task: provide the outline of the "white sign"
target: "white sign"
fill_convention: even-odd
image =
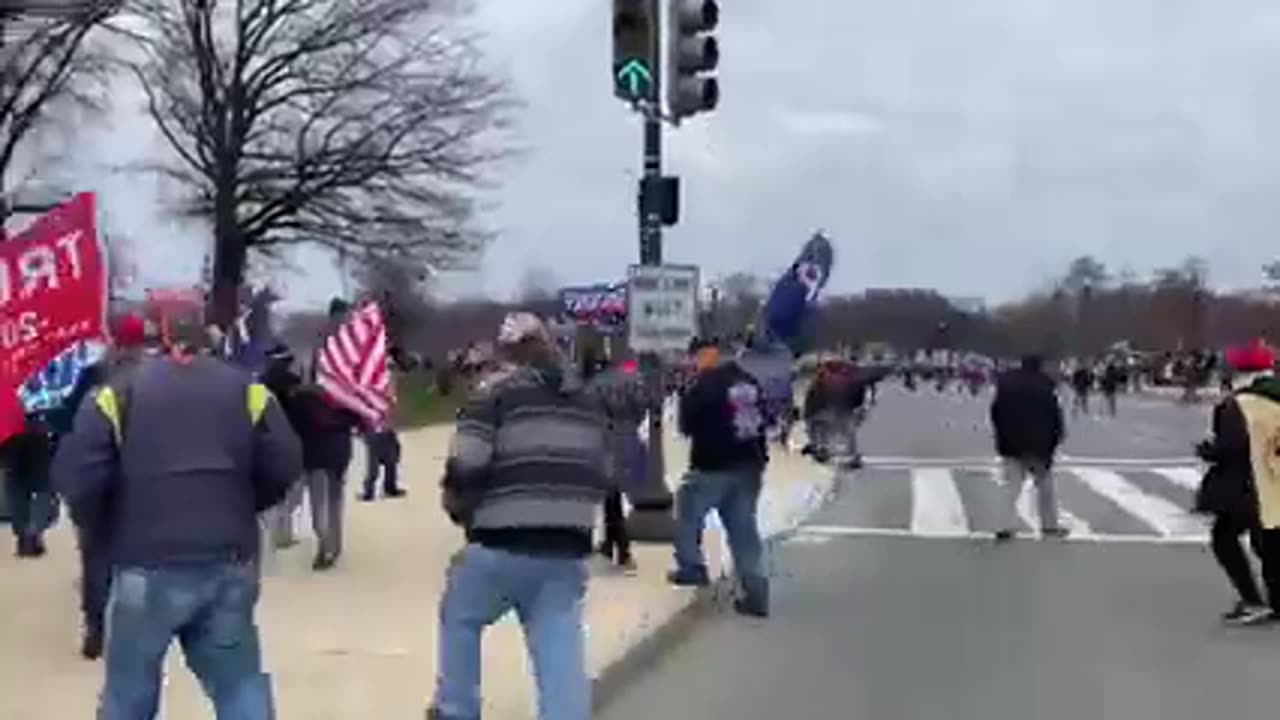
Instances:
[[[628,270],[629,344],[634,351],[645,353],[684,352],[697,333],[699,273],[696,266],[674,265],[651,266],[633,265]]]

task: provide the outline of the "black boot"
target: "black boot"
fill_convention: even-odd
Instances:
[[[38,535],[25,534],[18,536],[16,544],[16,555],[21,558],[38,558],[44,555],[46,551],[44,544]]]
[[[102,657],[104,646],[104,636],[101,627],[90,627],[85,628],[82,637],[81,654],[84,659],[92,661],[97,660]]]

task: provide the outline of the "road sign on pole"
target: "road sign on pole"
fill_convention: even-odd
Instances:
[[[634,352],[663,354],[684,352],[697,333],[699,282],[699,272],[697,266],[681,265],[631,265],[628,271],[628,296],[629,344]]]

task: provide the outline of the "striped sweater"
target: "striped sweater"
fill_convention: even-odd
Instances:
[[[577,383],[552,370],[518,367],[505,369],[483,381],[459,415],[446,466],[444,489],[446,510],[470,531],[522,529],[560,529],[590,532],[594,527],[596,510],[609,486],[607,420],[597,403]]]

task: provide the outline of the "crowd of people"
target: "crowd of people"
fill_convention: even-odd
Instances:
[[[139,719],[154,717],[161,685],[161,660],[173,637],[177,637],[222,718],[257,718],[271,694],[264,684],[253,619],[262,546],[287,547],[295,544],[295,515],[307,496],[318,547],[312,568],[327,571],[341,558],[345,482],[355,434],[364,436],[370,459],[359,498],[370,502],[378,495],[395,499],[406,494],[398,482],[399,442],[389,423],[367,424],[334,402],[313,378],[305,381],[291,351],[281,344],[268,348],[252,371],[231,354],[221,332],[187,321],[167,325],[164,337],[138,315],[126,315],[113,322],[109,352],[81,373],[73,391],[56,406],[28,413],[25,430],[0,446],[5,473],[6,504],[19,558],[36,559],[46,554],[44,535],[58,519],[58,507],[65,505],[76,532],[79,553],[83,657],[108,659],[99,718]],[[337,300],[329,315],[335,325],[350,308]]]
[[[151,720],[159,707],[165,650],[176,639],[221,718],[270,718],[273,704],[254,617],[264,549],[293,546],[298,507],[308,497],[317,548],[312,569],[327,571],[342,558],[346,478],[357,434],[365,438],[370,459],[357,498],[404,497],[399,478],[400,441],[389,421],[370,423],[335,403],[283,345],[271,348],[252,372],[217,350],[217,337],[198,326],[177,326],[162,347],[149,337],[142,319],[129,315],[113,327],[113,348],[61,407],[29,416],[28,430],[1,447],[17,554],[34,559],[46,552],[42,538],[65,503],[80,546],[84,657],[105,659],[100,720]],[[690,440],[690,464],[674,496],[671,584],[697,587],[711,583],[701,544],[706,515],[717,510],[734,561],[737,613],[767,618],[770,591],[756,515],[772,432],[787,448],[790,425],[802,418],[808,427],[807,453],[818,461],[860,465],[857,431],[875,400],[877,385],[893,370],[833,357],[818,363],[800,408],[795,407],[793,367],[749,339],[732,348],[715,341],[696,343],[675,386],[650,385],[634,357],[586,353],[572,362],[535,314],[511,313],[486,352],[467,352],[470,392],[460,410],[440,482],[443,511],[466,539],[449,565],[439,611],[437,683],[428,716],[437,720],[476,720],[481,709],[480,650],[483,630],[513,610],[523,625],[537,685],[540,718],[583,720],[591,716],[583,617],[589,558],[599,556],[625,573],[636,571],[624,500],[643,496],[650,481],[642,424],[676,394],[678,431]],[[1209,466],[1195,509],[1213,517],[1212,550],[1240,597],[1225,620],[1246,625],[1280,618],[1280,490],[1258,478],[1280,477],[1280,385],[1271,373],[1276,357],[1262,344],[1227,352],[1237,388],[1215,408],[1211,437],[1196,449]],[[1057,380],[1034,355],[1012,368],[993,367],[980,381],[995,385],[990,415],[1004,476],[995,540],[1014,540],[1018,524],[1016,502],[1028,478],[1036,484],[1042,537],[1063,537],[1051,467],[1065,433]],[[1094,383],[1118,392],[1127,379],[1104,364],[1099,374],[1083,364],[1069,377],[1078,404]],[[1261,589],[1253,576],[1239,539],[1247,534],[1263,565]],[[350,307],[335,302],[329,315],[336,324]],[[902,369],[904,384],[913,385],[913,370]]]
[[[282,344],[268,349],[259,367],[248,369],[224,352],[219,334],[189,322],[173,325],[162,344],[135,315],[114,323],[110,353],[81,377],[76,390],[57,410],[31,416],[28,431],[3,446],[10,509],[19,556],[35,559],[45,553],[43,534],[54,524],[53,509],[65,504],[79,540],[85,658],[104,660],[99,720],[151,720],[159,708],[165,652],[176,639],[220,718],[269,719],[274,702],[255,621],[264,552],[296,544],[296,511],[307,496],[316,542],[315,571],[331,569],[342,557],[345,481],[356,434],[365,436],[370,464],[355,498],[404,497],[398,476],[399,440],[389,423],[368,424],[332,401]],[[523,624],[535,668],[541,717],[584,720],[591,715],[582,611],[590,556],[599,554],[627,574],[635,570],[623,498],[644,493],[647,451],[640,429],[646,417],[677,391],[678,430],[690,439],[690,468],[672,499],[674,565],[667,577],[676,586],[701,586],[711,582],[700,542],[706,515],[715,509],[722,519],[739,584],[738,613],[766,618],[770,599],[755,511],[769,457],[766,434],[779,415],[766,385],[744,369],[733,349],[706,342],[695,349],[680,386],[651,392],[634,358],[583,357],[571,363],[537,316],[517,312],[506,317],[486,358],[471,353],[473,385],[459,413],[440,485],[443,510],[466,538],[449,567],[439,613],[437,686],[428,717],[472,720],[480,715],[479,653],[482,630],[513,609]],[[349,306],[335,302],[330,319],[338,322]]]

